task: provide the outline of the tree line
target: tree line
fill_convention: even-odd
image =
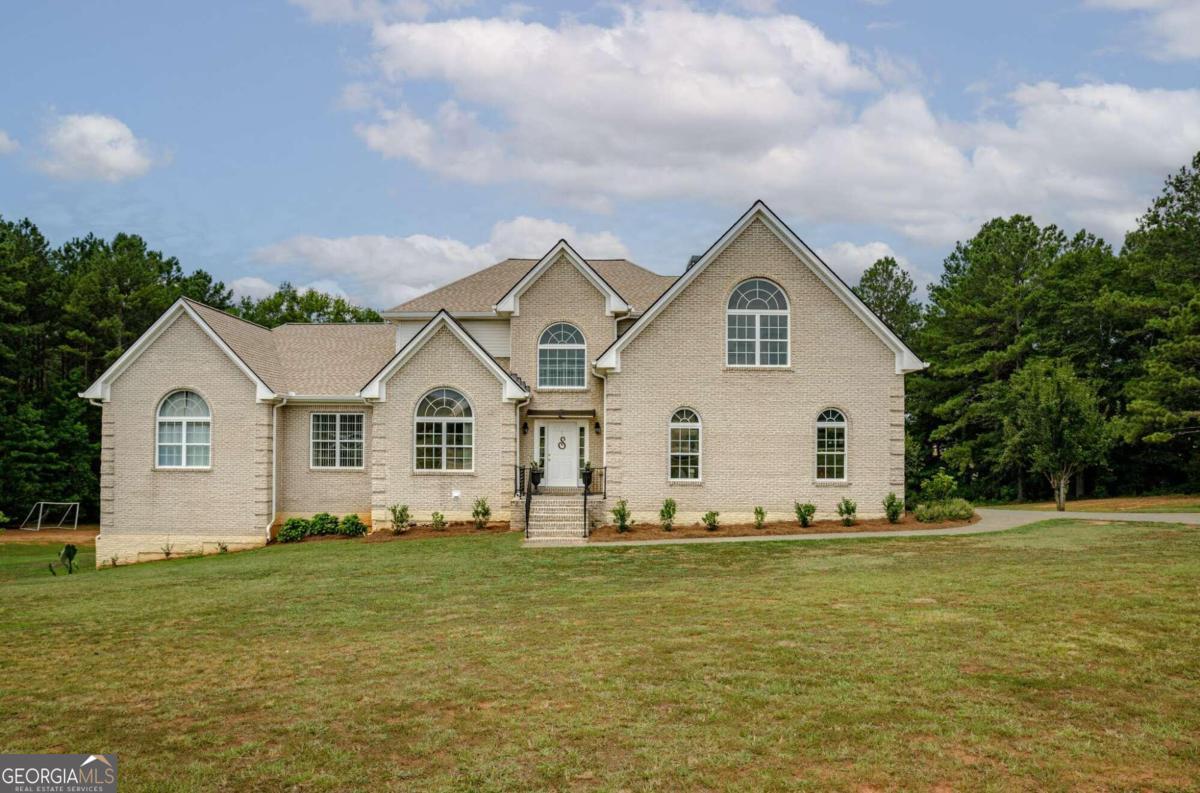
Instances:
[[[1200,159],[1173,174],[1118,250],[1083,229],[1071,235],[1022,215],[992,219],[946,257],[940,277],[920,303],[912,277],[888,256],[866,270],[854,291],[930,364],[928,370],[908,376],[906,459],[910,502],[923,481],[942,469],[956,476],[965,495],[986,501],[1063,496],[1070,481],[1078,494],[1111,495],[1200,489]],[[270,328],[281,323],[380,321],[378,313],[330,295],[283,285],[267,298],[234,300],[231,290],[202,269],[186,272],[178,260],[153,250],[137,235],[119,234],[109,241],[90,235],[53,248],[31,222],[0,219],[0,511],[19,518],[37,500],[78,501],[92,518],[98,507],[99,411],[76,396],[111,364],[173,301],[185,295]]]
[[[1126,236],[1119,251],[1084,229],[1071,234],[1023,215],[988,220],[972,238],[954,246],[924,304],[918,303],[912,278],[891,258],[880,259],[864,273],[855,291],[930,364],[928,370],[907,376],[906,458],[910,497],[921,481],[941,468],[957,476],[967,495],[982,500],[1022,500],[1053,495],[1062,503],[1069,485],[1077,495],[1115,495],[1200,489],[1200,153],[1190,163],[1166,179],[1163,190]]]
[[[53,248],[30,220],[10,221],[0,217],[0,407],[0,512],[19,521],[36,501],[80,501],[84,516],[97,516],[100,411],[76,397],[177,299],[184,295],[271,328],[286,322],[381,321],[377,312],[356,306],[341,298],[284,284],[266,298],[235,300],[230,289],[202,269],[186,272],[178,260],[151,249],[141,237],[119,233],[109,241],[90,235]]]

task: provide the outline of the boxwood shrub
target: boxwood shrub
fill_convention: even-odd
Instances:
[[[339,522],[337,518],[326,512],[315,514],[309,521],[309,535],[316,536],[331,535],[339,533]]]
[[[302,541],[310,532],[310,522],[302,518],[294,517],[286,520],[278,532],[277,539],[282,543],[288,543]]]
[[[351,513],[342,518],[339,525],[339,533],[349,537],[358,537],[367,534],[367,527],[357,514]]]
[[[961,498],[951,498],[944,500],[922,504],[918,504],[914,511],[914,515],[919,522],[938,522],[946,520],[969,520],[974,513],[973,504]]]

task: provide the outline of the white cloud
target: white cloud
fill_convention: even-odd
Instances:
[[[583,256],[591,258],[619,258],[628,256],[628,250],[616,236],[608,232],[582,233],[569,225],[550,220],[522,216],[495,224],[488,242],[474,246],[458,240],[418,234],[404,237],[367,235],[333,238],[304,235],[291,238],[256,250],[253,257],[266,265],[301,265],[323,279],[311,285],[324,291],[344,294],[342,283],[351,297],[367,304],[386,307],[397,304],[508,257],[540,257],[560,239],[567,239]],[[268,283],[260,278],[246,278],[238,280]]]
[[[623,8],[611,25],[582,24],[567,18],[556,26],[502,18],[373,24],[377,79],[402,90],[409,82],[442,86],[442,101],[428,113],[403,104],[381,109],[356,129],[368,147],[386,157],[406,160],[444,176],[477,184],[519,182],[540,186],[557,198],[601,212],[619,199],[705,200],[737,210],[760,196],[798,222],[872,223],[925,243],[942,244],[969,234],[987,217],[1018,211],[1035,213],[1042,221],[1095,224],[1097,232],[1119,236],[1168,173],[1200,149],[1200,91],[1145,90],[1100,82],[1074,86],[1045,83],[1020,86],[988,109],[995,115],[960,121],[935,114],[926,98],[912,87],[912,68],[883,52],[867,57],[796,16],[740,17],[679,6]]]
[[[908,260],[899,254],[887,243],[877,241],[861,244],[845,241],[817,249],[818,254],[843,280],[852,285],[857,284],[863,272],[879,259],[889,256],[895,259],[903,269],[910,270]]]
[[[290,0],[293,4],[305,10],[313,21],[342,23],[351,22],[397,20],[422,20],[436,12],[451,11],[471,5],[473,0]]]
[[[96,114],[60,116],[50,127],[44,140],[47,156],[38,163],[39,169],[58,178],[80,180],[94,179],[115,182],[145,174],[157,163],[148,144],[143,140],[136,138],[128,126],[112,116]]]
[[[19,142],[10,137],[4,130],[0,130],[0,156],[10,154],[16,151],[20,148]]]
[[[239,298],[246,297],[257,300],[268,296],[276,291],[276,286],[260,277],[252,276],[236,278],[229,285],[235,297]]]
[[[1145,37],[1144,50],[1149,57],[1158,60],[1183,60],[1200,58],[1200,3],[1195,0],[1090,0],[1089,5],[1121,11],[1138,12],[1140,25]]]

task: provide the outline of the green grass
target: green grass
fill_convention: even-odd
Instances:
[[[938,538],[523,551],[515,534],[386,543],[329,542],[51,577],[43,569],[54,548],[0,544],[0,747],[7,752],[117,752],[124,790],[411,788],[421,790],[726,790],[929,789],[1198,788],[1200,779],[1200,529],[1175,525],[1059,521],[1000,534]]]

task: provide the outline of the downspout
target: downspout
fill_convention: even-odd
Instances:
[[[278,487],[277,478],[278,416],[278,409],[287,403],[289,398],[285,396],[273,405],[272,412],[272,457],[271,512],[265,531],[267,542],[271,540],[271,532],[277,513],[277,493]]]

